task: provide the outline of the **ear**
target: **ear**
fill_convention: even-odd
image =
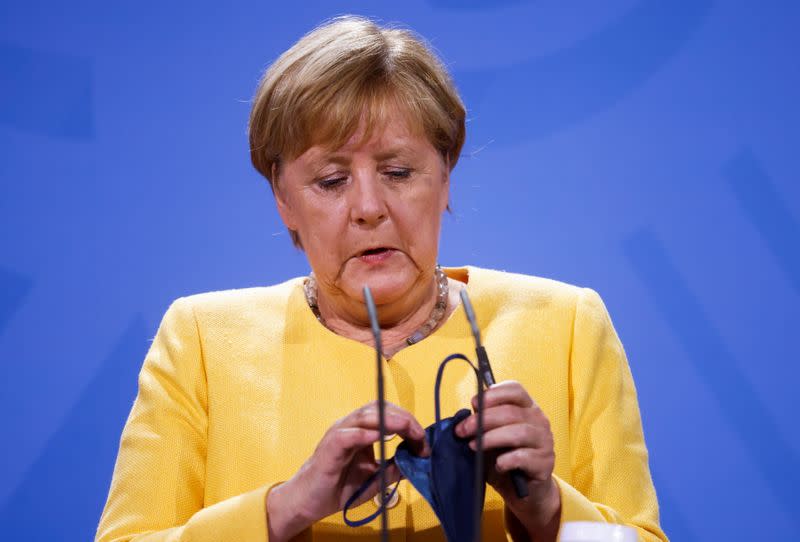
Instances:
[[[448,156],[444,156],[444,166],[442,180],[440,203],[440,214],[447,210],[449,211],[450,166],[450,161]]]
[[[290,230],[296,230],[296,223],[292,206],[283,186],[279,181],[277,164],[273,164],[271,175],[273,192],[276,202],[277,209],[283,223]]]

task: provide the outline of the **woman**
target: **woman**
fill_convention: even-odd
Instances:
[[[382,28],[365,19],[346,16],[315,29],[287,51],[265,72],[254,101],[250,126],[251,157],[256,168],[270,181],[280,215],[296,245],[306,253],[313,274],[275,286],[203,294],[176,300],[165,315],[140,374],[139,393],[123,433],[110,492],[96,540],[267,540],[361,538],[377,534],[378,522],[354,529],[343,525],[340,513],[348,497],[377,469],[372,446],[379,440],[371,335],[361,289],[368,284],[378,307],[384,340],[387,401],[386,429],[396,437],[388,441],[389,453],[403,439],[421,456],[429,453],[423,427],[433,422],[433,385],[439,361],[451,352],[471,352],[472,338],[465,318],[455,312],[462,287],[469,290],[499,384],[485,392],[485,440],[489,484],[483,520],[484,539],[555,540],[561,522],[578,519],[627,523],[637,528],[643,540],[667,540],[659,527],[657,503],[649,473],[635,391],[624,353],[601,301],[595,292],[543,279],[473,268],[438,269],[437,262],[440,219],[448,205],[450,178],[464,140],[464,107],[444,67],[421,41],[408,31]],[[388,513],[392,536],[416,541],[444,540],[436,516],[404,479]],[[449,368],[441,391],[444,413],[469,405],[475,388],[474,375],[466,368]],[[506,474],[515,468],[525,472],[530,496],[518,499]],[[474,414],[458,425],[456,435],[472,440],[476,423]],[[374,486],[352,514],[365,516],[374,511]],[[399,472],[391,466],[388,478],[399,481]]]

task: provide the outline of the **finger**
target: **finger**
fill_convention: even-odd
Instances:
[[[384,428],[387,433],[395,433],[408,441],[414,454],[424,457],[430,455],[430,448],[425,437],[425,432],[415,418],[406,411],[396,406],[391,409],[387,409],[384,419],[385,424]],[[356,427],[379,430],[379,414],[376,407],[371,404],[356,411],[342,421],[341,425],[352,424]]]
[[[505,404],[484,410],[483,415],[483,428],[485,432],[502,426],[527,422],[535,425],[535,420],[533,416],[530,416],[530,409],[523,408],[515,405]],[[465,438],[474,436],[477,430],[478,418],[478,414],[476,413],[466,418],[457,425],[455,429],[456,435],[460,437]]]
[[[488,450],[504,448],[552,448],[552,440],[549,434],[549,431],[545,432],[543,428],[524,423],[518,423],[497,428],[485,433],[483,437],[483,449]],[[476,450],[476,441],[474,439],[469,442],[470,449]]]
[[[422,443],[425,439],[425,432],[419,425],[414,423],[406,417],[402,416],[396,416],[393,414],[387,414],[384,419],[384,428],[387,434],[397,434],[404,438],[414,442]],[[377,412],[365,414],[359,421],[359,427],[378,430],[379,428],[379,417]]]
[[[387,402],[385,404],[384,419],[386,426],[386,430],[391,433],[397,433],[407,438],[420,439],[424,436],[424,430],[417,420],[409,412],[394,404]],[[379,412],[376,400],[354,411],[339,422],[341,425],[374,428],[378,428]]]
[[[339,427],[331,430],[327,439],[332,444],[324,448],[329,451],[331,460],[338,465],[348,463],[359,450],[363,448],[371,445],[379,439],[380,435],[377,430],[357,427]]]
[[[508,380],[496,384],[492,386],[484,392],[484,409],[502,404],[515,404],[521,407],[528,407],[535,406],[535,403],[528,393],[519,382]],[[477,394],[471,401],[473,409],[478,409]]]
[[[502,474],[517,469],[521,470],[530,480],[545,481],[551,476],[555,458],[554,453],[548,453],[540,449],[523,448],[519,448],[500,454],[495,461],[495,469]]]

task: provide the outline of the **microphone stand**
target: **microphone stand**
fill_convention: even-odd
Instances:
[[[385,437],[386,433],[385,422],[385,410],[384,387],[382,360],[382,347],[381,332],[377,316],[377,311],[369,286],[364,286],[363,292],[375,344],[377,375],[378,414],[379,422],[379,491],[381,507],[381,542],[388,542],[388,515],[385,501],[387,490],[386,467]]]
[[[495,381],[487,353],[481,342],[480,331],[478,327],[474,311],[465,288],[460,291],[461,298],[467,318],[469,322],[476,346],[476,355],[478,359],[478,371],[481,379],[487,388],[494,385]],[[510,472],[511,480],[515,490],[517,497],[522,498],[527,497],[529,493],[525,474],[519,469],[515,469]],[[478,424],[476,438],[476,446],[479,451],[479,462],[482,462],[483,418],[483,393],[478,393]]]

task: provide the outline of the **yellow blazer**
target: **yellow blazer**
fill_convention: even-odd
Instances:
[[[140,372],[138,394],[124,429],[108,498],[98,528],[96,541],[264,541],[268,539],[265,499],[271,487],[291,477],[312,453],[319,440],[334,421],[375,398],[374,349],[329,331],[315,319],[305,300],[300,277],[275,286],[206,293],[178,299],[167,310]],[[602,301],[595,292],[546,279],[469,267],[444,270],[449,276],[467,283],[497,381],[512,379],[522,383],[550,419],[555,442],[555,476],[561,492],[563,521],[588,520],[623,523],[636,527],[643,541],[667,540],[659,526],[658,505],[650,475],[635,389],[625,355]],[[386,398],[413,413],[424,427],[434,422],[434,380],[440,360],[457,351],[474,359],[474,344],[465,316],[459,307],[435,333],[384,362]],[[398,504],[389,510],[390,539],[420,542],[445,540],[438,521],[426,502],[405,479],[400,483]],[[475,377],[466,364],[449,364],[441,387],[443,417],[467,406],[476,389]],[[356,529],[344,526],[340,512],[320,521],[297,537],[306,540],[375,539],[380,521]],[[503,522],[503,500],[488,487],[482,531],[486,540],[510,539]],[[376,509],[371,501],[352,511],[352,518],[365,516]],[[399,439],[394,437],[386,451],[391,458]]]

